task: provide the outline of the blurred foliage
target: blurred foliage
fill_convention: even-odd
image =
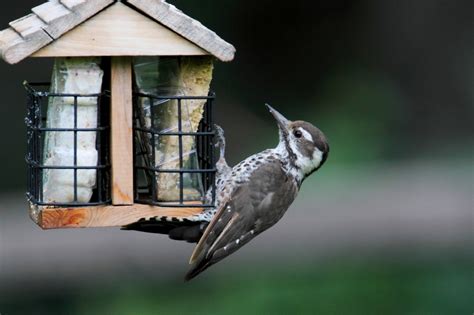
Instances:
[[[474,2],[469,0],[447,2],[442,0],[398,1],[351,0],[321,1],[261,1],[169,0],[187,14],[199,20],[235,46],[237,51],[235,60],[229,63],[216,62],[213,88],[217,94],[216,109],[216,121],[226,129],[228,149],[227,154],[229,162],[236,163],[246,156],[275,144],[277,138],[275,124],[263,105],[266,101],[291,119],[305,119],[319,126],[329,137],[332,150],[328,163],[368,163],[431,157],[447,159],[460,156],[472,157],[474,114],[473,63],[473,22]],[[0,182],[0,190],[24,190],[26,173],[23,159],[25,148],[25,131],[23,119],[25,113],[23,81],[48,81],[51,74],[51,61],[40,58],[26,60],[13,66],[0,63],[0,92],[3,96],[0,111],[0,146],[9,150],[0,150],[0,160],[8,165]],[[0,11],[1,23],[6,27],[10,21],[25,14],[41,0],[25,0],[13,7]]]
[[[112,314],[116,315],[129,314],[264,314],[383,314],[387,315],[412,314],[470,314],[474,306],[472,299],[473,285],[473,269],[472,260],[464,258],[453,260],[439,260],[417,262],[390,262],[349,260],[330,263],[286,267],[252,266],[247,270],[229,270],[224,274],[206,273],[188,284],[179,279],[166,279],[166,275],[139,275],[132,279],[115,279],[105,284],[99,283],[78,289],[66,284],[59,290],[39,288],[33,295],[26,287],[21,295],[2,294],[0,298],[0,309],[3,314]]]
[[[311,121],[321,121],[320,128],[325,131],[329,138],[331,146],[331,162],[356,163],[390,159],[397,154],[394,144],[396,140],[396,134],[393,130],[402,118],[404,113],[397,106],[400,102],[401,97],[392,84],[383,78],[362,69],[355,69],[351,71],[349,67],[343,71],[339,71],[329,76],[321,87],[321,95],[318,102],[321,109],[321,114],[313,114],[309,109],[302,116]]]
[[[217,92],[216,121],[226,129],[228,161],[235,163],[254,152],[277,144],[277,128],[263,105],[267,101],[289,118],[311,121],[323,130],[330,140],[331,152],[327,164],[303,186],[303,193],[313,196],[316,187],[332,185],[335,196],[341,195],[340,182],[349,187],[372,181],[370,172],[384,173],[388,164],[403,159],[412,160],[443,159],[454,173],[469,177],[465,184],[472,186],[473,129],[474,125],[473,40],[474,0],[421,0],[383,1],[372,0],[294,1],[169,0],[187,14],[197,19],[237,47],[236,59],[230,63],[217,63],[212,87]],[[132,268],[126,274],[116,273],[114,279],[90,279],[58,285],[55,281],[61,281],[52,270],[46,283],[32,279],[28,286],[0,288],[0,314],[115,314],[381,314],[388,315],[471,314],[474,309],[473,259],[439,260],[445,253],[440,251],[436,259],[417,260],[409,255],[400,255],[404,261],[353,260],[297,266],[245,265],[242,270],[228,269],[226,273],[208,272],[187,285],[174,276],[160,274],[160,262],[156,261],[156,275],[142,275]],[[48,81],[51,73],[51,60],[34,59],[12,66],[0,62],[0,92],[3,98],[0,111],[0,159],[6,167],[0,180],[0,191],[25,190],[26,174],[24,159],[26,135],[23,119],[25,113],[23,81]],[[0,10],[2,28],[44,1],[25,0]],[[348,171],[361,166],[356,180],[348,178]],[[378,182],[366,184],[367,189],[373,190]]]

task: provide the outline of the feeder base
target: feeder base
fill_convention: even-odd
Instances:
[[[43,229],[79,228],[98,227],[118,227],[130,224],[135,222],[142,218],[150,218],[158,216],[187,217],[203,212],[203,208],[191,207],[182,207],[178,208],[162,207],[140,204],[136,204],[125,206],[115,206],[111,205],[103,206],[79,207],[60,208],[56,207],[44,207],[30,206],[30,218]]]

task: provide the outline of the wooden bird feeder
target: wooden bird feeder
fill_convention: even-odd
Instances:
[[[213,158],[213,140],[212,103],[215,96],[209,90],[212,74],[213,60],[232,61],[236,49],[203,25],[162,0],[52,0],[32,9],[32,13],[10,23],[10,27],[0,32],[0,55],[7,63],[14,64],[28,57],[42,57],[55,58],[51,82],[46,84],[24,83],[28,96],[27,136],[28,196],[31,217],[42,229],[85,227],[123,226],[144,218],[159,216],[187,217],[213,205],[215,164]]]

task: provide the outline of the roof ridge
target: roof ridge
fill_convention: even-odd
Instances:
[[[19,62],[60,37],[67,32],[119,0],[50,0],[31,9],[32,13],[9,23],[10,27],[0,32],[0,57],[10,64]],[[229,61],[234,58],[235,48],[221,38],[213,31],[207,28],[203,24],[187,15],[173,5],[163,0],[124,0],[125,3],[149,16],[157,22],[162,24],[191,42],[223,61]]]

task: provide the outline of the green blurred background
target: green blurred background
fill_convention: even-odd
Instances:
[[[14,66],[0,63],[0,158],[3,166],[0,187],[0,314],[471,314],[474,310],[473,226],[474,2],[469,0],[378,1],[374,0],[282,1],[176,0],[171,2],[236,46],[237,54],[233,63],[217,63],[213,88],[217,92],[216,120],[226,131],[228,146],[227,159],[234,164],[252,153],[277,144],[277,128],[263,105],[267,101],[289,118],[308,120],[320,127],[330,139],[331,153],[325,166],[306,181],[298,199],[280,223],[234,255],[212,268],[189,284],[182,281],[193,245],[170,241],[167,237],[108,229],[41,231],[28,219],[25,197],[26,168],[23,159],[25,152],[25,97],[21,84],[22,80],[48,81],[51,73],[51,61],[30,59]],[[43,1],[24,1],[0,5],[1,29]]]

